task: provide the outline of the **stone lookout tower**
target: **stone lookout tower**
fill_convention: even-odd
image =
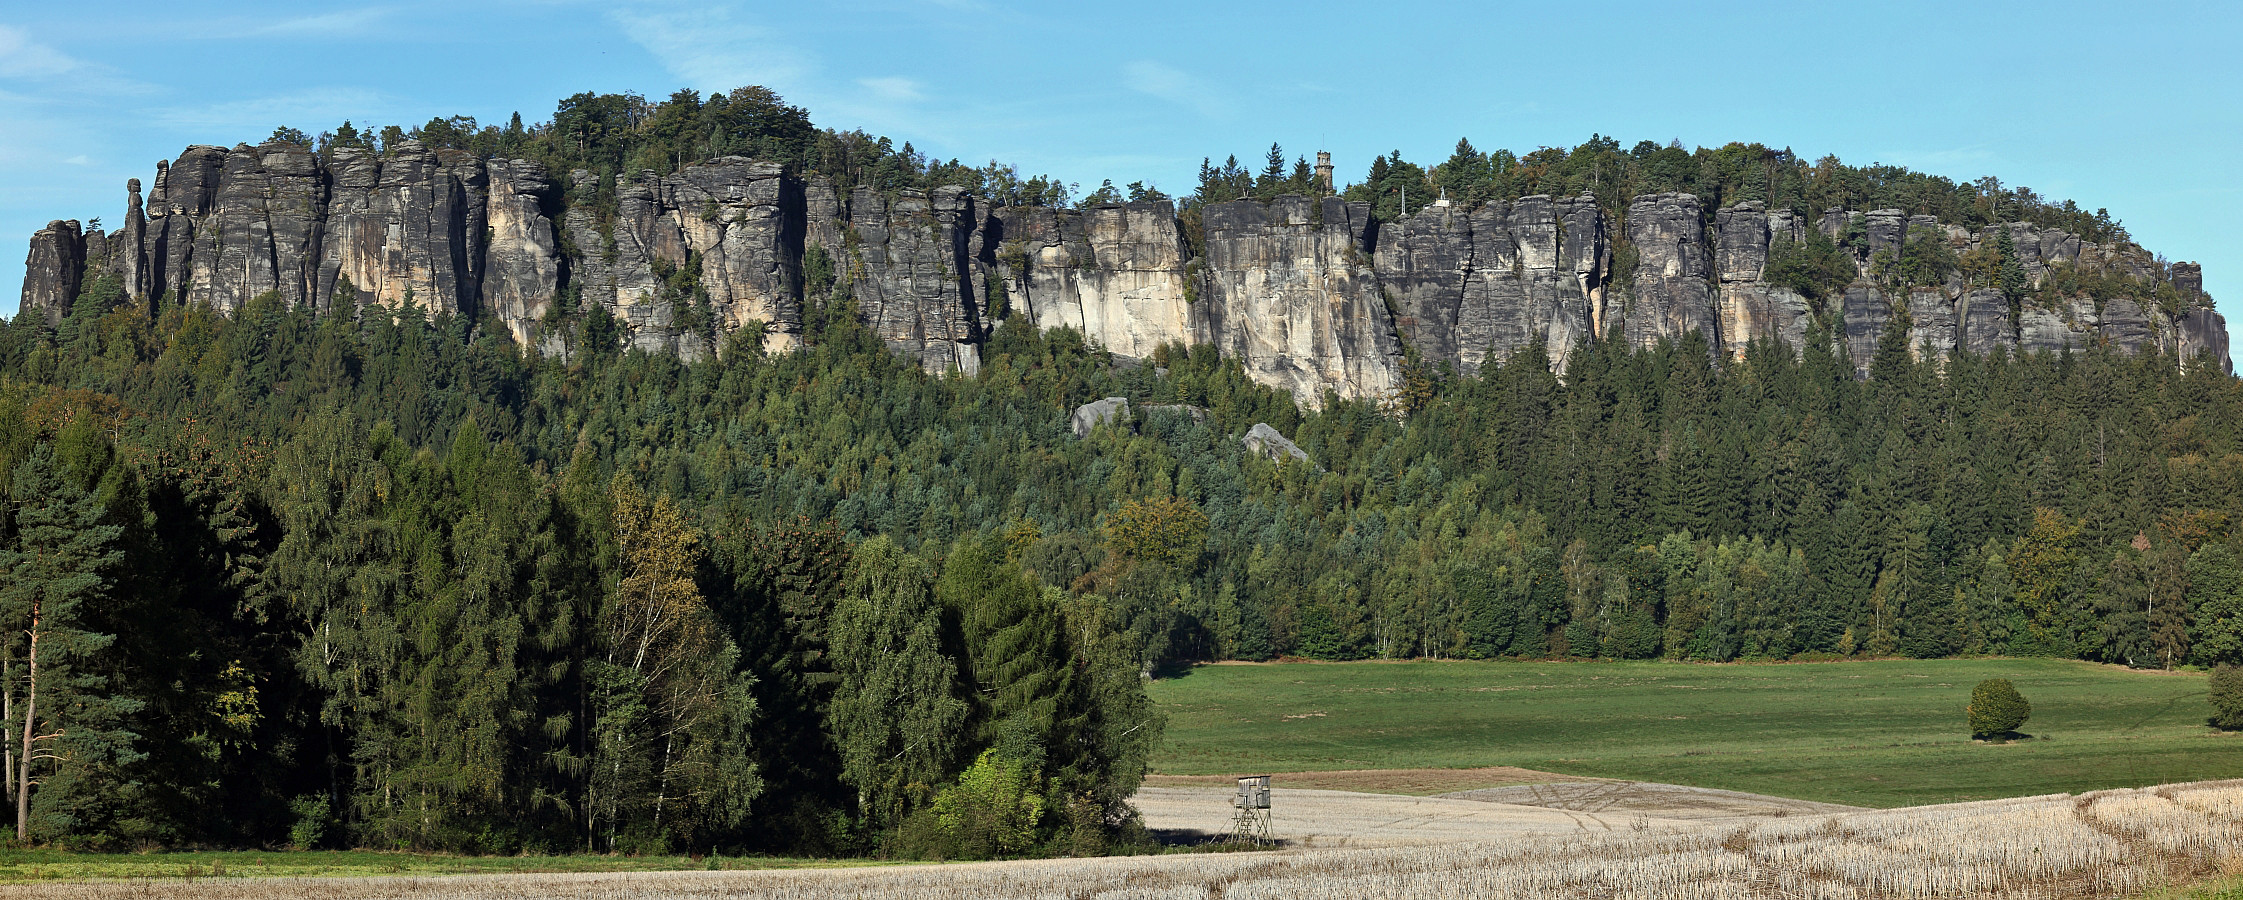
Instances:
[[[1314,171],[1316,183],[1320,186],[1326,196],[1335,192],[1331,154],[1327,151],[1319,151]]]

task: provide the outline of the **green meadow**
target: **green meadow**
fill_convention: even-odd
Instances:
[[[1666,662],[1446,661],[1211,665],[1151,685],[1151,694],[1167,718],[1166,738],[1152,765],[1159,774],[1203,774],[1504,765],[1566,774],[1663,782],[1872,807],[1891,807],[2243,776],[2243,737],[2209,729],[2203,675],[2146,673],[2073,661],[2034,659],[1955,659],[1716,665]],[[1979,679],[2010,678],[2034,707],[2020,740],[1995,745],[1970,741],[1963,712]]]

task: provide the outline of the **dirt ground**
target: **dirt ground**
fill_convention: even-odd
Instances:
[[[1641,782],[1565,778],[1521,768],[1462,770],[1397,770],[1279,774],[1273,777],[1271,834],[1288,847],[1372,847],[1502,838],[1541,833],[1633,831],[1742,823],[1758,819],[1849,812],[1851,807],[1736,792]],[[1134,798],[1148,828],[1169,841],[1188,842],[1214,839],[1233,830],[1235,779],[1227,776],[1154,776]],[[1471,787],[1423,797],[1433,788],[1486,782],[1509,782],[1499,787]],[[1333,785],[1350,785],[1350,790],[1328,789]]]
[[[1568,833],[1584,830],[1583,814],[1561,810],[1445,798],[1304,789],[1272,788],[1271,835],[1288,848],[1374,847],[1457,841],[1485,841],[1532,834]],[[1133,798],[1149,829],[1168,841],[1199,843],[1230,833],[1236,811],[1230,804],[1231,791],[1213,787],[1145,787]]]
[[[1274,782],[1288,788],[1422,796],[1509,786],[1560,783],[1603,783],[1603,779],[1576,777],[1521,768],[1500,766],[1464,769],[1401,769],[1320,771],[1273,774]],[[1236,775],[1148,775],[1143,784],[1148,787],[1211,787],[1235,791]]]

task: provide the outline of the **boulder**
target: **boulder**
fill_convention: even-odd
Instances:
[[[1087,438],[1098,426],[1109,423],[1127,421],[1130,413],[1128,400],[1122,397],[1109,397],[1077,407],[1071,416],[1070,425],[1073,434],[1078,438]]]
[[[1242,444],[1248,452],[1260,454],[1276,462],[1282,463],[1289,459],[1306,463],[1310,461],[1307,453],[1267,423],[1256,423],[1242,439]]]

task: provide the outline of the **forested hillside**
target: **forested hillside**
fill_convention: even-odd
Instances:
[[[6,699],[6,778],[26,837],[78,846],[277,844],[513,851],[754,850],[960,856],[1098,852],[1133,833],[1126,804],[1161,729],[1141,680],[1176,664],[1215,659],[1558,656],[1713,660],[2029,653],[2162,667],[2243,659],[2243,393],[2232,376],[2157,349],[1919,354],[1902,306],[1859,360],[1820,315],[1798,347],[1763,340],[1717,355],[1696,330],[1643,347],[1609,337],[1493,355],[1471,372],[1411,357],[1392,396],[1303,406],[1209,346],[1164,345],[1139,362],[995,307],[974,372],[931,373],[866,324],[854,282],[815,257],[804,277],[800,350],[768,353],[751,328],[697,360],[630,347],[607,308],[555,306],[546,323],[568,352],[529,349],[489,316],[415,305],[317,308],[267,292],[232,310],[129,294],[116,274],[93,271],[66,317],[20,316],[0,330],[0,696]],[[633,138],[618,151],[564,109],[525,140],[609,166],[584,203],[601,203],[616,165],[720,151]],[[1077,439],[1068,426],[1076,407],[1109,395],[1130,398],[1136,412]],[[1240,444],[1257,423],[1293,438],[1309,459],[1279,463]],[[856,178],[933,178],[924,162],[883,149]],[[698,271],[670,269],[663,290],[694,298]],[[1034,203],[1055,187],[992,167]],[[803,126],[795,154],[849,143]]]

